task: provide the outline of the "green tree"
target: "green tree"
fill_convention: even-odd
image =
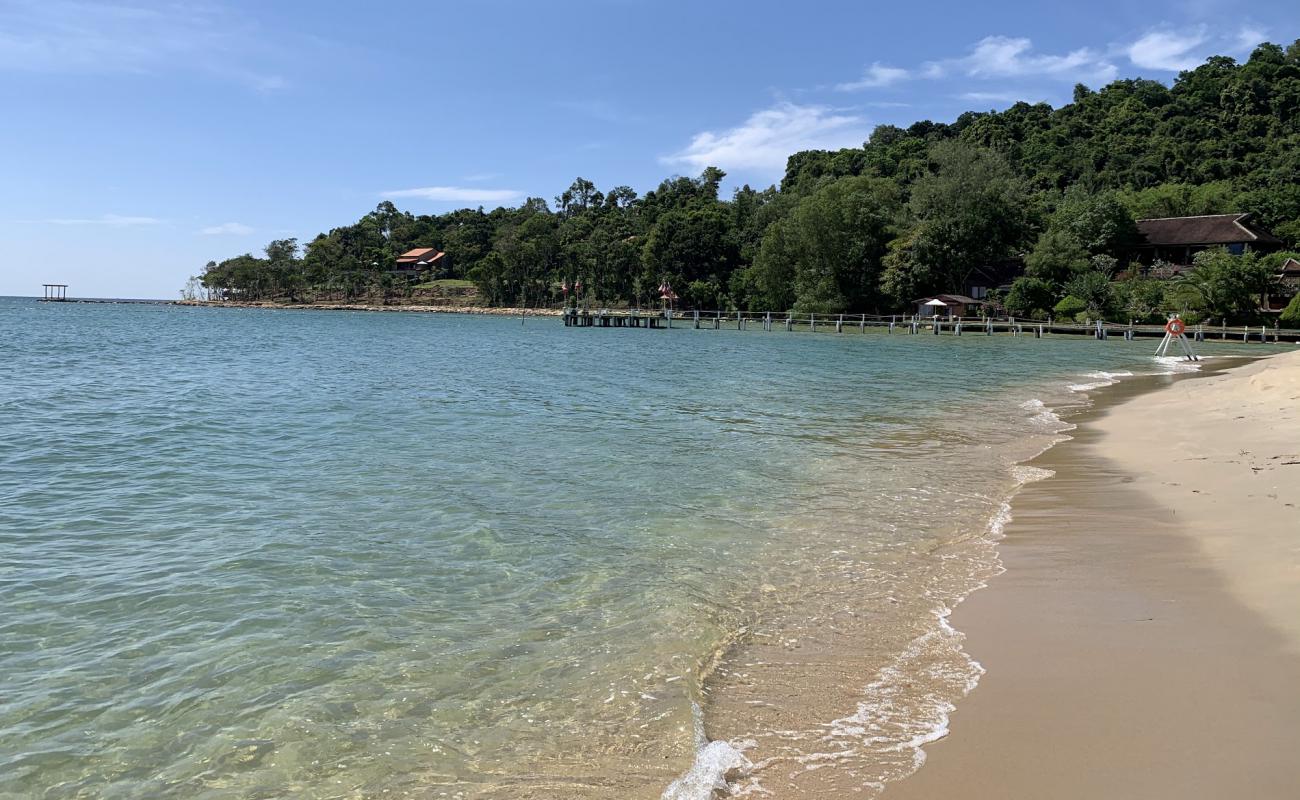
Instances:
[[[955,141],[934,144],[929,153],[934,172],[917,179],[907,209],[918,224],[907,267],[921,277],[913,283],[926,292],[935,291],[962,292],[972,272],[983,266],[1004,260],[1025,242],[1031,230],[1026,188],[1003,157],[994,151]]]
[[[1164,307],[1167,282],[1159,279],[1131,277],[1113,284],[1116,297],[1116,304],[1130,319],[1142,321],[1149,320]]]
[[[879,286],[883,258],[889,242],[894,238],[894,222],[901,207],[901,199],[894,183],[880,178],[848,177],[826,184],[800,202],[789,219],[780,224],[780,234],[765,238],[755,263],[756,272],[765,273],[766,284],[770,285],[774,276],[794,281],[794,308],[802,312],[833,313],[854,310],[876,310],[883,304]]]
[[[1268,291],[1274,280],[1274,274],[1251,253],[1235,257],[1223,249],[1214,249],[1195,254],[1193,269],[1179,278],[1179,284],[1199,298],[1201,306],[1211,319],[1217,319],[1225,323],[1253,316],[1260,307],[1263,295]]]
[[[1088,304],[1080,298],[1068,294],[1063,298],[1057,302],[1053,308],[1053,313],[1057,318],[1067,320],[1074,319],[1088,312]]]
[[[1300,328],[1300,294],[1293,296],[1282,312],[1279,318],[1279,323],[1283,326],[1291,328]]]
[[[1063,200],[1053,215],[1051,227],[1066,231],[1087,252],[1095,254],[1119,254],[1138,240],[1139,234],[1132,214],[1115,192],[1105,191],[1095,194],[1085,191],[1082,186],[1075,186],[1065,193]]]
[[[660,216],[648,234],[642,250],[642,286],[647,295],[644,299],[650,299],[648,290],[664,280],[680,290],[694,281],[709,281],[720,286],[726,281],[737,260],[737,249],[725,212],[715,202],[686,209],[674,209]]]
[[[1005,301],[1006,310],[1012,315],[1021,316],[1046,316],[1047,310],[1053,307],[1055,299],[1055,288],[1043,279],[1027,276],[1023,276],[1014,281],[1007,294]]]
[[[747,287],[751,310],[791,310],[797,298],[795,287],[796,265],[800,254],[798,250],[798,238],[792,231],[792,223],[787,220],[778,220],[767,228],[762,240],[760,251],[752,266],[743,271],[744,278],[740,285]]]
[[[1115,305],[1115,295],[1108,274],[1095,271],[1088,271],[1076,275],[1066,282],[1063,288],[1066,295],[1074,298],[1083,303],[1085,311],[1094,318],[1104,317]]]
[[[1086,251],[1073,234],[1061,228],[1050,228],[1040,236],[1033,249],[1026,258],[1026,275],[1041,279],[1056,287],[1060,288],[1073,277],[1088,271],[1090,264]]]

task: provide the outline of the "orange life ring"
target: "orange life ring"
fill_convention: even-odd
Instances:
[[[1186,325],[1181,319],[1175,318],[1168,321],[1165,327],[1165,331],[1172,336],[1179,336],[1183,334],[1186,329]]]

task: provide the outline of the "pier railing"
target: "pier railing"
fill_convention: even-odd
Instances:
[[[675,328],[821,332],[877,332],[942,335],[1024,335],[1039,338],[1055,335],[1089,336],[1101,340],[1117,337],[1127,340],[1139,338],[1162,338],[1165,332],[1163,324],[1144,324],[1091,320],[1085,322],[1023,319],[1012,317],[984,317],[848,314],[798,314],[782,312],[624,309],[566,309],[563,318],[565,326],[661,329]],[[1197,341],[1300,342],[1300,330],[1265,326],[1196,325],[1188,328],[1188,336]]]

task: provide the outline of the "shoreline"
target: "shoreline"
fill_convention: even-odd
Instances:
[[[1023,486],[1011,502],[1011,520],[997,546],[1004,572],[953,610],[950,623],[965,635],[965,648],[986,670],[977,687],[951,712],[948,736],[926,746],[927,761],[918,772],[885,788],[885,800],[936,797],[1170,798],[1217,797],[1244,790],[1251,797],[1287,797],[1300,782],[1291,744],[1300,739],[1300,698],[1291,690],[1300,673],[1300,623],[1281,611],[1300,608],[1299,559],[1282,532],[1292,519],[1295,488],[1276,489],[1273,506],[1250,494],[1261,471],[1227,463],[1239,442],[1268,441],[1285,426],[1249,413],[1225,414],[1253,392],[1266,394],[1263,404],[1290,399],[1292,427],[1300,352],[1200,372],[1123,381],[1094,396],[1094,406],[1071,415],[1072,437],[1026,463],[1055,475]],[[1270,530],[1267,540],[1241,541],[1246,531]],[[1179,457],[1191,443],[1200,443],[1205,452]],[[1277,447],[1293,453],[1284,437]]]
[[[167,301],[172,305],[193,307],[286,310],[351,311],[383,312],[464,314],[471,315],[559,317],[564,313],[561,309],[438,305],[357,303],[298,303],[294,304],[256,301],[236,301],[216,302],[193,300]]]

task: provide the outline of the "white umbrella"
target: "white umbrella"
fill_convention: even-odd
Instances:
[[[923,304],[926,306],[939,307],[946,307],[948,304],[944,302],[937,299],[932,299]]]

